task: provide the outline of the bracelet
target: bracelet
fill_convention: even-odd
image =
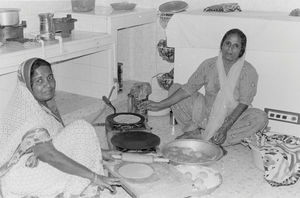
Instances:
[[[93,173],[93,178],[92,183],[96,183],[97,179],[97,174],[95,173]]]

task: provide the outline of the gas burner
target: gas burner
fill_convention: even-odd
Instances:
[[[21,38],[9,38],[5,40],[8,41],[12,41],[21,43],[32,42],[36,42],[36,39]]]
[[[126,149],[119,147],[116,146],[116,150],[123,152],[132,153],[146,154],[151,153],[155,153],[157,152],[157,148],[155,147],[150,148],[148,149],[144,149],[136,150]]]
[[[26,21],[22,21],[21,24],[8,26],[0,26],[0,27],[1,34],[0,32],[1,37],[0,39],[5,42],[6,40],[11,39],[23,39],[24,37],[23,30],[27,25],[26,26]]]

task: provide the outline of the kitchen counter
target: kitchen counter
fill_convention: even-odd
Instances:
[[[55,17],[64,17],[68,14],[72,14],[72,18],[77,19],[75,26],[75,30],[107,33],[111,35],[115,44],[116,52],[114,67],[117,68],[117,62],[123,63],[123,79],[143,81],[146,79],[150,79],[155,73],[156,69],[156,58],[157,54],[156,49],[156,37],[157,31],[156,27],[157,15],[157,10],[150,8],[142,8],[136,7],[135,9],[126,11],[115,11],[109,6],[96,6],[94,11],[86,12],[72,12],[72,10],[59,11],[55,13]]]
[[[71,37],[62,39],[62,48],[58,40],[52,41],[44,41],[44,50],[41,43],[33,42],[27,42],[23,44],[18,42],[8,42],[0,47],[0,56],[1,60],[0,71],[0,75],[16,71],[19,64],[23,61],[29,58],[34,57],[39,57],[43,58],[52,63],[62,61],[84,55],[96,52],[103,46],[107,45],[112,44],[112,40],[110,34],[91,32],[77,31],[73,31]]]
[[[35,42],[27,42],[23,44],[18,42],[8,42],[0,47],[0,56],[1,60],[0,69],[0,114],[1,114],[6,105],[15,86],[17,77],[16,72],[21,62],[33,57],[39,57],[44,59],[51,63],[57,83],[57,90],[59,90],[91,97],[100,98],[104,95],[108,94],[113,84],[113,80],[115,72],[113,65],[115,58],[115,50],[114,43],[110,35],[106,33],[79,31],[73,31],[70,37],[52,41],[46,41],[41,43]]]

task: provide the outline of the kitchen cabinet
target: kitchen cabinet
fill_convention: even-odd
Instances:
[[[100,98],[104,95],[107,95],[113,85],[113,67],[112,65],[115,59],[115,50],[113,40],[109,34],[101,33],[78,31],[73,31],[71,37],[62,39],[62,42],[54,41],[44,42],[44,48],[41,44],[35,43],[29,43],[7,42],[4,46],[0,47],[0,56],[1,60],[0,71],[0,115],[6,105],[15,86],[17,76],[16,72],[20,63],[28,59],[28,58],[37,57],[43,58],[52,63],[54,72],[57,82],[57,90],[65,91],[86,96]]]
[[[123,67],[124,79],[148,81],[155,72],[156,64],[156,29],[157,11],[154,9],[138,8],[138,7],[133,10],[127,11],[115,11],[110,7],[96,6],[94,11],[88,12],[73,12],[69,10],[55,13],[55,17],[62,17],[67,14],[71,14],[73,18],[77,19],[75,26],[75,30],[97,32],[102,32],[110,34],[115,43],[116,55],[114,62],[114,77],[117,78],[117,63],[122,61]]]

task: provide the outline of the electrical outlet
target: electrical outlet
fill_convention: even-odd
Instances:
[[[295,124],[300,124],[300,114],[298,113],[285,111],[273,109],[265,108],[264,110],[267,114],[269,119],[274,120],[285,122],[287,122]]]

